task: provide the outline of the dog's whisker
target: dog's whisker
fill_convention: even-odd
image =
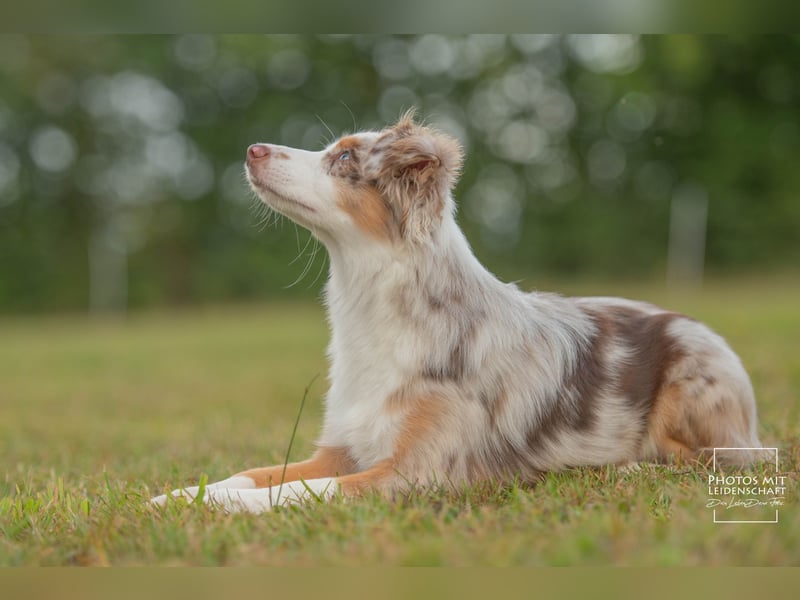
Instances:
[[[317,282],[321,276],[325,269],[328,264],[328,257],[327,253],[323,253],[322,262],[321,260],[320,268],[317,273],[314,279],[309,285],[306,289],[311,289]]]
[[[336,137],[336,135],[326,122],[322,118],[319,114],[315,114],[315,116],[320,122],[330,135],[329,139],[323,136],[323,145],[326,146],[333,142]]]
[[[289,263],[290,266],[299,260],[304,254],[309,245],[313,239],[316,243],[314,236],[310,234],[305,244],[302,249],[299,249],[299,235],[296,225],[295,228],[295,233],[298,237],[297,241],[298,247],[298,253],[296,257]]]
[[[353,131],[358,131],[358,128],[356,118],[353,112],[347,104],[342,100],[340,100],[340,103],[346,108],[350,115],[353,123]]]
[[[307,255],[309,257],[304,268],[298,277],[292,283],[285,287],[285,289],[291,288],[300,283],[306,276],[309,272],[313,264],[314,259],[315,259],[318,246],[315,244],[312,249]]]
[[[254,221],[253,226],[259,233],[274,225],[277,217],[277,213],[269,207],[264,204],[259,200],[258,203],[251,206],[251,211],[253,211],[255,220]]]

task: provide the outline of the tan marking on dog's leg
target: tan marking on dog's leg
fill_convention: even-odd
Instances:
[[[669,437],[664,437],[659,440],[658,445],[660,454],[672,462],[676,462],[682,464],[686,462],[695,460],[698,455],[697,451],[693,450],[685,444]]]
[[[389,410],[404,413],[402,426],[396,438],[392,457],[379,462],[365,471],[344,476],[336,480],[344,495],[355,495],[371,489],[384,493],[392,491],[403,485],[414,485],[415,481],[406,478],[405,474],[418,473],[417,457],[419,451],[425,453],[425,465],[441,463],[442,475],[447,463],[447,457],[431,456],[431,447],[425,444],[426,440],[435,433],[444,413],[444,404],[441,397],[435,394],[414,395],[405,390],[393,394],[388,403]]]
[[[389,491],[387,485],[398,475],[395,469],[394,461],[389,459],[380,462],[368,470],[338,478],[336,482],[340,487],[342,493],[346,496],[357,495],[372,490],[382,492]]]
[[[435,431],[436,427],[441,421],[444,411],[444,403],[438,395],[427,394],[414,398],[407,406],[406,413],[402,427],[395,442],[393,457],[396,463],[400,463],[418,448],[429,434]]]
[[[650,416],[650,436],[656,447],[661,458],[681,456],[680,460],[711,464],[710,456],[702,450],[706,448],[751,445],[742,441],[748,439],[749,421],[739,404],[725,397],[725,390],[719,388],[717,378],[698,369],[682,379],[667,385],[657,399]],[[733,458],[730,462],[747,462],[746,454],[739,452],[739,459]],[[718,455],[718,462],[727,460]]]
[[[676,383],[667,386],[658,394],[650,414],[649,423],[650,434],[656,446],[659,458],[670,461],[678,460],[683,461],[694,459],[697,453],[690,446],[687,442],[693,438],[691,432],[685,431],[685,424],[682,417],[681,396],[680,386]]]
[[[356,467],[355,463],[345,448],[322,447],[309,460],[285,465],[277,465],[268,467],[252,469],[238,473],[233,477],[240,476],[248,477],[254,481],[256,488],[269,487],[285,482],[346,475],[354,472]]]

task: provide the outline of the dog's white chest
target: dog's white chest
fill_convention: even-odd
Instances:
[[[392,455],[395,440],[403,422],[403,413],[392,407],[392,396],[407,383],[410,374],[416,370],[419,358],[414,350],[419,344],[407,327],[403,327],[393,315],[370,312],[358,314],[352,312],[338,318],[334,315],[334,329],[329,350],[332,384],[327,397],[326,420],[322,443],[345,446],[362,467],[367,467]]]

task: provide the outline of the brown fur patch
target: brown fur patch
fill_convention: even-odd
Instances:
[[[427,361],[422,374],[426,378],[438,381],[460,381],[467,375],[468,367],[468,352],[467,347],[472,343],[472,339],[475,335],[476,327],[474,322],[470,321],[464,324],[458,336],[450,348],[444,361]]]
[[[490,394],[483,390],[479,394],[479,400],[484,409],[487,413],[491,429],[496,429],[497,425],[497,420],[504,411],[508,401],[508,394],[502,382],[498,382],[492,389]]]
[[[394,237],[396,228],[392,212],[381,196],[377,189],[372,186],[364,185],[355,187],[345,184],[340,184],[337,202],[339,207],[350,216],[353,221],[363,232],[372,237],[381,240],[390,240]]]
[[[426,393],[418,394],[408,388],[401,388],[389,396],[386,401],[387,412],[403,415],[403,424],[398,434],[393,455],[396,460],[400,460],[415,446],[417,441],[424,438],[425,434],[434,429],[444,413],[445,404],[442,397],[434,393]]]
[[[666,387],[661,393],[654,404],[648,416],[648,422],[651,435],[660,447],[660,440],[670,438],[675,432],[676,426],[679,422],[681,410],[680,407],[681,393],[680,386],[673,384]]]
[[[641,409],[643,415],[648,414],[664,387],[667,374],[686,354],[675,339],[667,333],[667,327],[676,319],[687,318],[675,313],[664,313],[650,314],[628,307],[615,306],[604,310],[585,309],[586,313],[592,317],[602,337],[607,340],[614,339],[630,354],[622,364],[622,369],[615,375],[617,392],[627,399],[633,408]],[[593,352],[594,360],[599,356],[602,360],[604,352],[601,351]]]
[[[609,381],[608,366],[606,362],[607,347],[610,341],[611,330],[601,323],[590,343],[579,348],[573,373],[564,381],[564,387],[575,399],[577,406],[573,422],[575,429],[582,430],[590,429],[595,423],[596,419],[594,408],[594,400],[605,391]]]
[[[634,406],[649,409],[654,405],[663,388],[667,373],[686,354],[666,331],[670,323],[681,316],[674,313],[664,313],[653,315],[646,315],[625,309],[616,308],[611,311],[620,334],[628,344],[633,354],[626,369],[622,372],[619,382],[620,391]]]
[[[578,431],[588,431],[595,426],[597,419],[596,402],[598,397],[608,390],[610,376],[606,362],[606,350],[612,331],[608,322],[596,319],[596,332],[588,343],[578,347],[573,370],[565,375],[556,397],[549,402],[548,409],[528,432],[526,439],[528,447],[535,448],[545,440],[557,437],[559,433],[565,430]]]
[[[410,473],[404,473],[407,466],[420,458],[416,455],[419,450],[424,452],[428,442],[438,429],[446,413],[446,405],[442,396],[434,393],[426,393],[418,394],[407,388],[403,388],[392,394],[386,401],[386,408],[389,412],[401,415],[402,423],[394,441],[392,457],[376,465],[379,469],[370,469],[364,472],[364,477],[349,479],[356,488],[371,487],[380,488],[380,483],[392,474],[400,477],[413,475],[413,467]]]
[[[305,461],[283,465],[252,469],[238,473],[234,476],[245,476],[253,479],[257,488],[269,487],[284,482],[296,481],[300,479],[306,480],[324,477],[331,477],[348,474],[354,472],[356,468],[356,464],[346,448],[322,447],[309,459]]]
[[[421,271],[417,268],[415,272],[415,281],[418,289],[422,292],[429,307],[434,311],[449,310],[454,306],[463,306],[466,302],[466,288],[465,277],[462,271],[445,262],[446,263],[437,266],[437,272],[442,275],[447,284],[439,289],[434,293],[426,282]]]
[[[448,194],[457,181],[463,159],[461,147],[456,140],[431,128],[418,125],[413,121],[413,113],[406,113],[396,125],[385,130],[374,144],[371,153],[379,158],[379,168],[372,175],[382,193],[389,201],[396,212],[400,233],[404,236],[411,231],[411,238],[428,237],[440,221]]]
[[[682,417],[683,413],[682,402],[683,397],[680,384],[673,384],[666,387],[659,395],[650,412],[648,422],[650,435],[654,442],[661,458],[667,458],[673,454],[682,454],[685,458],[689,458],[693,448],[698,448],[700,444]]]
[[[336,145],[336,151],[342,151],[357,148],[361,145],[361,140],[356,136],[345,136],[338,141]]]
[[[688,448],[694,453],[691,457],[696,457],[702,448],[713,446],[726,446],[731,443],[727,438],[720,438],[715,431],[721,422],[732,422],[736,420],[728,411],[727,407],[733,403],[727,403],[719,399],[706,408],[706,412],[701,416],[696,409],[696,403],[701,401],[702,396],[709,392],[709,386],[688,390],[693,382],[692,378],[668,384],[658,397],[649,416],[649,425],[650,435],[663,457],[675,451],[670,449],[677,443]],[[744,417],[741,422],[747,422]]]
[[[666,330],[674,320],[687,317],[674,313],[649,314],[627,307],[614,307],[605,311],[592,313],[597,323],[612,331],[630,354],[618,376],[617,390],[639,414],[642,420],[643,434],[646,429],[655,443],[661,458],[680,456],[684,460],[692,459],[703,442],[698,435],[699,424],[691,423],[690,413],[683,409],[684,391],[680,382],[668,383],[669,372],[686,356],[686,352]],[[713,377],[704,377],[705,383],[712,385]]]
[[[662,437],[659,441],[658,446],[661,457],[670,459],[673,461],[681,462],[693,460],[698,457],[698,452],[692,449],[685,444],[669,437]]]
[[[370,490],[383,491],[384,487],[383,484],[392,478],[395,473],[394,463],[392,459],[387,459],[378,463],[374,466],[362,472],[340,477],[336,481],[341,487],[343,495],[356,495]]]
[[[442,419],[444,412],[443,400],[439,396],[432,394],[418,396],[407,404],[407,410],[402,427],[395,440],[393,456],[395,462],[400,462],[416,448],[419,447],[421,441],[433,432]]]

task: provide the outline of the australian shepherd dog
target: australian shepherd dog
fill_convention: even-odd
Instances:
[[[324,421],[314,454],[306,461],[244,471],[206,487],[203,499],[230,511],[264,512],[274,506],[314,497],[353,496],[372,490],[388,495],[432,483],[535,481],[544,472],[572,467],[697,460],[710,448],[759,448],[754,390],[738,357],[721,337],[696,320],[646,303],[610,297],[569,298],[549,293],[528,293],[497,279],[478,262],[456,221],[452,191],[462,164],[462,149],[454,139],[405,115],[394,126],[345,136],[316,153],[262,142],[248,147],[245,167],[250,186],[265,204],[311,231],[330,253],[330,272],[324,295],[330,326],[330,386],[325,399]],[[757,458],[758,451],[732,453],[729,462],[746,463]],[[173,491],[176,496],[195,497],[197,486]]]

